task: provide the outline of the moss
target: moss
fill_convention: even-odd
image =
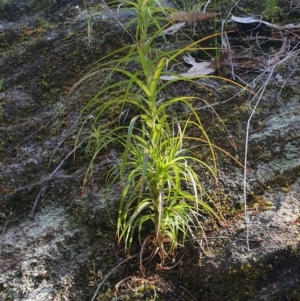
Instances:
[[[275,252],[263,260],[256,262],[248,262],[237,265],[230,266],[218,275],[210,274],[212,275],[207,282],[203,282],[195,284],[202,287],[202,291],[198,295],[198,300],[223,300],[225,296],[227,300],[231,301],[242,300],[257,300],[261,295],[266,294],[274,299],[267,300],[288,300],[289,295],[294,301],[299,295],[299,280],[296,279],[299,277],[299,247],[292,245],[283,250]],[[282,274],[289,270],[289,275],[282,279]],[[280,292],[275,292],[274,287],[281,287]],[[289,291],[291,286],[295,287],[290,294]],[[201,273],[201,267],[198,272]]]

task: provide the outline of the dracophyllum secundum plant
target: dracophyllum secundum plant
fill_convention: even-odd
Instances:
[[[162,261],[177,247],[178,240],[194,234],[199,227],[199,223],[204,212],[209,213],[217,219],[219,215],[207,203],[202,200],[203,195],[208,196],[202,186],[198,176],[192,167],[194,165],[203,165],[213,177],[217,176],[215,168],[200,160],[194,155],[192,147],[184,147],[185,143],[193,140],[200,144],[204,142],[209,143],[197,115],[195,122],[188,119],[180,121],[175,118],[164,113],[169,105],[180,100],[193,110],[187,99],[174,99],[157,108],[157,115],[151,120],[150,116],[143,114],[132,119],[128,129],[128,133],[123,155],[119,165],[114,167],[108,175],[109,182],[113,183],[121,179],[123,186],[120,202],[117,226],[117,235],[119,241],[123,240],[129,250],[136,233],[140,233],[150,225],[154,232],[152,236]],[[195,138],[187,136],[186,131],[192,128],[197,129],[204,139]],[[167,251],[164,246],[164,242],[168,243]]]
[[[201,41],[192,42],[188,45],[176,50],[164,51],[155,47],[155,39],[163,34],[162,21],[167,22],[165,15],[169,9],[163,8],[154,0],[125,1],[119,5],[119,9],[124,5],[132,9],[137,16],[128,23],[128,28],[134,25],[136,29],[134,43],[113,53],[113,57],[121,53],[126,55],[109,61],[109,56],[105,58],[108,63],[100,63],[101,71],[108,74],[99,91],[86,107],[85,111],[92,106],[96,107],[88,116],[94,116],[88,146],[94,145],[94,154],[86,173],[85,183],[93,165],[95,159],[102,149],[116,145],[122,146],[123,152],[119,163],[110,170],[107,176],[107,187],[119,182],[122,188],[116,226],[117,239],[119,243],[124,242],[128,253],[136,236],[143,242],[148,234],[163,263],[170,253],[174,251],[180,241],[184,241],[185,237],[194,235],[201,224],[204,215],[218,219],[223,217],[206,192],[194,167],[201,166],[216,180],[217,174],[214,148],[202,125],[199,116],[191,104],[196,97],[179,96],[172,98],[163,97],[163,91],[172,83],[177,80],[193,81],[197,76],[182,78],[167,82],[161,82],[160,76],[172,62],[176,61],[177,57],[187,51],[201,50],[198,45]],[[123,112],[129,109],[136,114],[126,124],[119,123],[113,127],[105,127],[105,118],[110,110],[118,105]],[[203,147],[209,151],[208,161],[201,161],[194,153]],[[118,96],[107,99],[96,106],[102,98],[110,92],[123,88],[123,92]],[[173,106],[179,103],[184,105],[189,113],[174,114]],[[97,68],[83,79],[87,78],[97,72]],[[113,82],[113,76],[118,74],[118,80]],[[192,133],[197,132],[197,136],[193,138]],[[210,200],[211,207],[206,200]]]

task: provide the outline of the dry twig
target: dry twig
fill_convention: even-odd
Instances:
[[[114,272],[122,265],[128,261],[140,255],[138,253],[122,261],[116,266],[109,271],[109,272],[98,285],[96,290],[91,300],[92,301],[94,301],[97,296],[97,295],[99,291],[102,286],[111,275]]]
[[[77,144],[75,148],[66,155],[65,157],[51,174],[45,179],[43,187],[41,188],[36,198],[30,214],[29,213],[29,218],[31,218],[32,219],[34,217],[37,206],[40,200],[43,196],[44,195],[49,183],[64,163],[70,156],[74,154],[77,149],[80,148],[84,141],[83,139],[81,142]]]

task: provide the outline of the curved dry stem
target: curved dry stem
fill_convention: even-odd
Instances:
[[[104,284],[111,275],[112,274],[121,266],[130,260],[136,257],[138,257],[139,254],[135,254],[122,261],[116,266],[110,270],[98,285],[96,290],[92,298],[91,297],[91,301],[94,301],[97,296],[98,293],[103,284]]]

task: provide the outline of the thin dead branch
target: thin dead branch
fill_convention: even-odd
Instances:
[[[15,190],[13,194],[8,197],[11,198],[15,196],[19,193],[25,190],[28,190],[37,186],[40,186],[50,182],[52,182],[59,179],[69,179],[73,178],[74,179],[79,173],[78,171],[71,175],[57,175],[50,178],[48,177],[40,181],[36,182],[33,183],[26,186],[24,186]]]
[[[46,179],[36,198],[30,214],[29,213],[29,218],[33,219],[35,214],[36,209],[40,200],[41,200],[44,195],[49,184],[49,180],[51,180],[62,166],[69,157],[75,153],[75,151],[81,147],[84,141],[83,139],[81,142],[77,144],[75,148],[66,155],[65,157],[56,168]]]

